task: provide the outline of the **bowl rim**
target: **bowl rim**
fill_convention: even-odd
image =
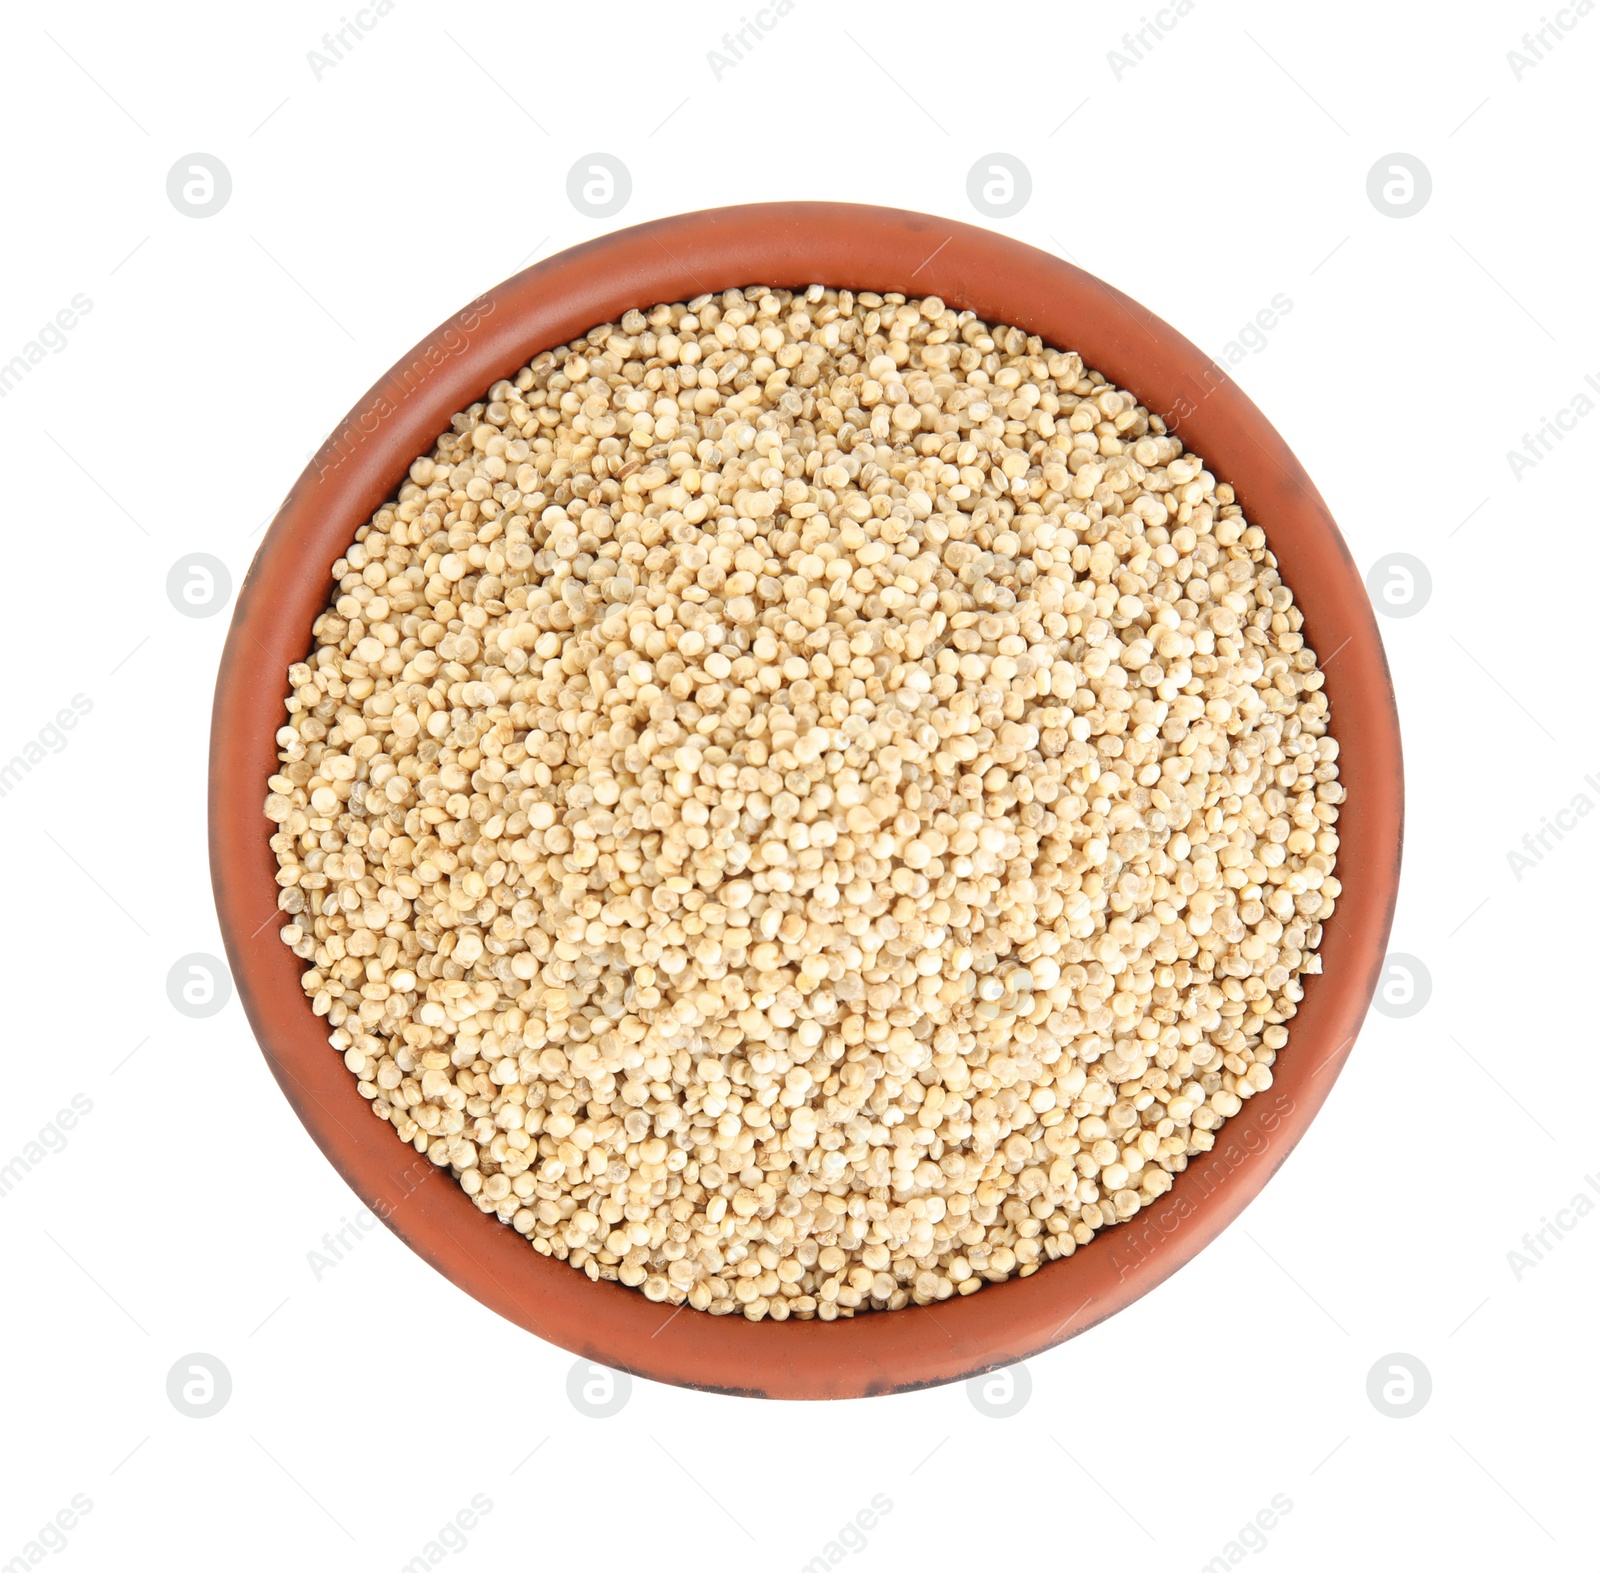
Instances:
[[[293,485],[243,579],[216,679],[209,757],[209,847],[217,915],[240,1002],[273,1075],[314,1141],[365,1204],[430,1265],[498,1314],[585,1359],[646,1378],[723,1393],[798,1399],[867,1396],[958,1381],[1035,1355],[1090,1328],[1165,1281],[1240,1214],[1301,1138],[1344,1065],[1379,978],[1397,896],[1403,825],[1402,757],[1395,697],[1372,608],[1356,566],[1324,502],[1283,439],[1219,365],[1149,310],[1077,266],[1004,235],[932,215],[842,202],[772,202],[686,213],[622,229],[566,250],[503,281],[425,336],[356,403]],[[573,340],[626,310],[754,284],[928,294],[1071,351],[1168,421],[1261,525],[1304,614],[1307,643],[1321,654],[1347,798],[1340,811],[1339,912],[1323,929],[1323,974],[1309,976],[1270,1090],[1250,1100],[1158,1202],[1036,1273],[932,1305],[835,1320],[760,1322],[662,1306],[619,1284],[593,1281],[482,1214],[459,1186],[373,1115],[299,986],[301,964],[277,938],[275,865],[262,808],[291,663],[305,657],[312,620],[328,599],[331,565],[450,419],[541,351]]]

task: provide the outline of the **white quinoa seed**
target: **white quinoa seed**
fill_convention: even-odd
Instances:
[[[1336,895],[1338,772],[1321,675],[1261,530],[1162,422],[1071,355],[942,303],[813,286],[802,293],[752,287],[628,314],[528,366],[458,417],[337,563],[309,658],[291,667],[278,773],[268,783],[285,941],[307,965],[302,986],[375,1112],[538,1250],[666,1304],[778,1320],[933,1302],[1036,1270],[1159,1197],[1241,1103],[1266,1088]]]

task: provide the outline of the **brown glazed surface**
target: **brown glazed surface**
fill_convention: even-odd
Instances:
[[[621,231],[565,252],[506,281],[430,335],[364,397],[296,483],[265,537],[240,591],[215,690],[209,777],[210,858],[218,914],[240,1000],[274,1075],[317,1144],[362,1199],[421,1257],[489,1308],[567,1350],[650,1379],[738,1394],[814,1400],[887,1393],[956,1380],[1033,1355],[1102,1321],[1171,1275],[1240,1214],[1301,1137],[1343,1066],[1378,979],[1396,897],[1402,834],[1402,756],[1392,686],[1369,601],[1341,535],[1305,472],[1262,414],[1202,352],[1138,304],[1056,257],[987,231],[912,212],[833,203],[772,203],[686,214]],[[540,352],[638,308],[752,283],[797,288],[812,284],[935,295],[994,324],[1015,324],[1082,359],[1170,421],[1263,529],[1304,614],[1306,640],[1328,666],[1326,685],[1348,798],[1340,811],[1339,907],[1322,940],[1323,974],[1309,979],[1271,1090],[1250,1100],[1166,1196],[1064,1260],[962,1299],[833,1321],[753,1322],[660,1306],[620,1284],[592,1281],[478,1210],[456,1183],[374,1118],[298,984],[303,964],[277,939],[275,863],[262,810],[290,664],[307,654],[311,624],[329,596],[331,564],[454,415]]]

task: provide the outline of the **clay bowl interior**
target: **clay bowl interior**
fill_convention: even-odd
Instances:
[[[1339,532],[1305,472],[1262,414],[1205,354],[1137,303],[1068,263],[1000,235],[932,216],[843,203],[772,203],[687,214],[617,232],[560,254],[499,285],[428,336],[362,398],[298,480],[267,533],[240,591],[215,690],[210,759],[210,849],[215,897],[230,964],[249,1021],[276,1078],[317,1144],[366,1204],[432,1266],[500,1315],[577,1354],[648,1378],[722,1392],[784,1398],[846,1398],[950,1382],[1033,1355],[1100,1322],[1173,1274],[1241,1212],[1305,1131],[1343,1065],[1370,1000],[1387,940],[1398,879],[1402,812],[1401,752],[1392,688],[1368,597]],[[936,295],[993,323],[1013,324],[1071,351],[1161,414],[1236,492],[1248,519],[1262,526],[1304,613],[1307,643],[1322,656],[1339,651],[1325,678],[1347,797],[1340,814],[1339,905],[1268,1093],[1252,1098],[1163,1198],[1062,1261],[963,1299],[834,1321],[761,1322],[669,1308],[540,1255],[509,1227],[481,1214],[457,1185],[374,1117],[298,985],[302,965],[277,937],[275,863],[262,810],[290,663],[304,658],[335,560],[452,416],[536,355],[628,310],[748,284],[800,288],[812,284]]]

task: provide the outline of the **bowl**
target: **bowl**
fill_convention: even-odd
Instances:
[[[493,1311],[583,1358],[655,1380],[728,1393],[794,1399],[857,1397],[957,1381],[1034,1355],[1093,1326],[1159,1285],[1237,1218],[1306,1131],[1347,1058],[1379,977],[1396,897],[1402,836],[1402,757],[1393,692],[1371,605],[1339,530],[1303,468],[1262,414],[1212,360],[1148,310],[1081,269],[1005,236],[933,216],[846,203],[770,203],[690,213],[626,229],[570,249],[499,284],[426,337],[358,401],[293,486],[243,581],[219,669],[212,720],[209,791],[210,856],[217,912],[239,998],[272,1072],[315,1142],[364,1202],[424,1260]],[[1263,527],[1304,615],[1304,636],[1323,662],[1346,799],[1339,817],[1339,910],[1322,937],[1323,973],[1309,977],[1270,1091],[1250,1099],[1160,1200],[1062,1260],[964,1298],[833,1321],[756,1322],[654,1304],[633,1288],[588,1278],[477,1209],[458,1184],[374,1117],[300,987],[301,962],[278,940],[276,866],[263,809],[290,664],[307,655],[311,624],[329,596],[331,565],[455,414],[540,353],[628,310],[752,283],[933,294],[992,323],[1013,324],[1071,351],[1161,415],[1235,492],[1249,519]]]

